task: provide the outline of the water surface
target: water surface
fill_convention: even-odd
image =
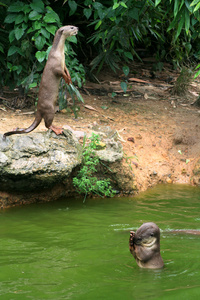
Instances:
[[[18,299],[54,299],[82,299],[86,300],[101,299],[109,300],[150,299],[196,299],[200,294],[200,236],[170,233],[171,229],[200,229],[200,188],[177,186],[159,186],[134,198],[90,199],[83,204],[82,200],[64,200],[52,203],[37,204],[7,209],[0,211],[0,297],[5,300]],[[140,269],[129,252],[128,246],[129,230],[138,228],[143,222],[154,221],[161,228],[161,252],[165,265],[163,270],[154,270]]]

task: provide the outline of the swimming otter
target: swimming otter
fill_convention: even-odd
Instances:
[[[164,265],[162,258],[160,254],[160,232],[159,227],[153,222],[143,223],[142,225],[136,232],[136,234],[134,231],[130,231],[129,247],[131,253],[136,260],[137,263],[139,267],[143,268],[158,269],[163,267]]]
[[[14,134],[28,133],[34,130],[40,123],[43,117],[45,122],[45,126],[55,132],[57,135],[62,133],[62,128],[59,128],[53,125],[52,124],[54,118],[56,102],[59,90],[59,86],[61,77],[63,77],[66,83],[68,84],[72,83],[70,75],[68,70],[65,64],[65,60],[64,47],[66,38],[70,36],[78,34],[78,28],[74,26],[68,25],[69,26],[64,26],[58,29],[55,35],[52,47],[50,52],[43,72],[39,90],[37,108],[35,119],[32,124],[28,128],[24,129],[18,129],[4,133],[3,138],[5,140],[7,136]]]

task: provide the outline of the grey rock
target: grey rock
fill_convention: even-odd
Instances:
[[[7,137],[6,141],[2,141],[2,134],[0,138],[0,189],[7,190],[13,189],[17,191],[23,190],[25,186],[28,187],[29,191],[34,189],[46,187],[59,180],[64,180],[81,161],[81,146],[71,132],[65,130],[64,134],[58,137],[52,132],[37,133],[33,132],[28,135],[14,135]]]
[[[51,188],[58,183],[63,184],[64,189],[66,182],[70,177],[74,169],[80,165],[82,160],[81,153],[82,146],[79,143],[77,138],[72,131],[68,129],[64,129],[64,134],[58,136],[51,131],[43,132],[41,133],[33,132],[29,134],[19,135],[12,135],[3,140],[0,134],[0,191],[8,191],[23,192],[27,191],[31,192],[41,189]],[[103,142],[106,146],[96,152],[100,159],[103,161],[111,163],[121,160],[123,156],[122,145],[117,139],[117,134],[107,126],[95,127],[93,131],[103,137]]]

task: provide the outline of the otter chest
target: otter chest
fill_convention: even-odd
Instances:
[[[64,70],[65,62],[65,57],[64,52],[56,51],[55,51],[54,55],[55,65],[57,65],[57,67],[61,67],[62,69],[63,70]]]

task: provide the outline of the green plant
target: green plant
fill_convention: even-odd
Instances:
[[[114,71],[123,64],[128,64],[136,57],[140,59],[136,49],[140,48],[144,48],[148,50],[148,54],[153,55],[156,59],[159,70],[162,66],[161,61],[167,60],[173,62],[174,68],[192,59],[199,60],[200,56],[200,48],[199,44],[200,30],[200,0],[154,0],[140,0],[117,0],[109,1],[105,0],[101,1],[86,0],[82,1],[66,0],[64,2],[69,9],[68,16],[75,19],[82,15],[81,32],[85,35],[81,43],[81,49],[91,49],[83,55],[88,59],[89,53],[92,54],[91,68],[98,73],[102,68],[105,63]],[[88,36],[88,46],[86,42]]]
[[[21,0],[22,1],[11,1],[11,5],[8,5],[7,14],[4,21],[5,26],[9,39],[8,49],[4,49],[4,52],[7,52],[7,73],[9,75],[5,84],[12,86],[10,87],[22,86],[26,92],[31,88],[37,86],[41,78],[41,74],[47,59],[52,43],[53,37],[56,31],[61,25],[60,19],[57,13],[49,6],[49,2],[40,0],[25,1]],[[72,77],[72,81],[78,83],[79,87],[84,77],[84,70],[82,65],[80,65],[70,44],[69,43],[66,47],[68,54],[66,60],[66,64],[68,67]],[[77,41],[75,36],[68,39],[75,44]]]
[[[82,154],[82,166],[77,176],[73,178],[73,183],[77,190],[80,194],[85,194],[84,200],[84,202],[88,194],[96,194],[100,196],[112,197],[115,193],[112,189],[109,179],[105,179],[101,180],[97,179],[98,178],[93,175],[97,172],[97,167],[100,163],[100,160],[94,151],[99,148],[98,147],[100,144],[100,138],[98,134],[96,134],[92,133],[92,136],[88,139],[90,139],[90,143],[86,146],[86,136],[84,139]]]
[[[43,68],[49,52],[53,36],[58,26],[60,26],[59,16],[48,6],[44,4],[48,3],[40,0],[34,0],[29,3],[25,3],[21,1],[12,2],[8,7],[6,17],[4,21],[6,30],[7,30],[10,44],[7,50],[7,68],[9,71],[8,85],[12,81],[12,87],[17,86],[22,86],[27,92],[29,88],[37,86],[40,79],[41,72]]]
[[[68,107],[67,99],[67,95],[71,95],[70,96],[72,100],[72,105],[71,107],[74,114],[75,118],[77,118],[77,112],[79,109],[76,104],[75,102],[75,98],[76,98],[83,103],[84,103],[84,101],[81,95],[76,87],[72,84],[66,85],[64,79],[61,79],[61,81],[59,93],[59,108],[60,110],[64,109]]]
[[[98,12],[94,11],[94,21],[91,25],[94,25],[95,31],[89,41],[95,44],[102,44],[96,49],[99,49],[99,53],[91,63],[94,70],[98,66],[97,73],[101,69],[104,63],[108,64],[114,71],[122,61],[127,63],[133,60],[134,56],[140,59],[137,53],[136,46],[143,44],[146,48],[151,46],[154,40],[162,40],[164,36],[160,29],[160,22],[159,17],[160,11],[156,10],[153,1],[142,1],[126,0],[122,1],[114,0],[112,6],[108,6],[106,1],[90,4],[93,10],[96,10],[98,5]]]
[[[122,68],[125,76],[125,81],[123,81],[120,83],[121,87],[125,94],[126,94],[128,86],[127,84],[128,84],[127,78],[129,74],[129,70],[130,71],[128,66],[125,66]]]
[[[195,60],[199,60],[200,56],[199,38],[200,36],[200,13],[198,8],[200,7],[200,1],[198,0],[191,1],[185,0],[165,0],[163,1],[159,0],[155,0],[155,7],[161,12],[163,21],[162,23],[168,25],[165,27],[165,37],[163,45],[166,48],[164,57],[167,58],[173,62],[174,66],[179,66],[183,64],[186,60],[190,62],[191,59]]]
[[[129,158],[125,152],[123,154],[123,158],[124,158],[126,163],[129,167],[132,172],[133,170],[131,163],[132,165],[132,161],[130,160],[135,159],[138,161],[138,158],[136,154],[133,155],[135,156],[130,156]]]

